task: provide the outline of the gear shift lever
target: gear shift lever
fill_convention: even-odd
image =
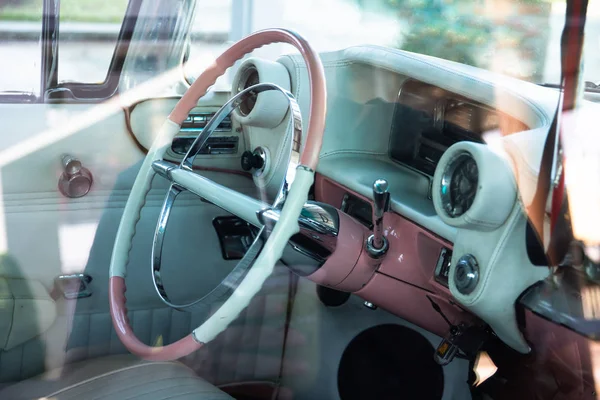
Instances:
[[[384,179],[377,179],[373,184],[373,197],[374,201],[373,208],[373,233],[368,238],[366,244],[366,249],[373,258],[378,258],[384,255],[388,249],[388,243],[383,234],[383,215],[388,210],[390,195],[388,190],[389,186],[388,182]]]

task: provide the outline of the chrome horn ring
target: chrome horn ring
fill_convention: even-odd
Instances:
[[[302,119],[299,105],[291,93],[277,85],[269,83],[261,83],[243,90],[234,96],[218,110],[192,144],[179,165],[162,160],[153,162],[152,167],[156,173],[172,182],[163,203],[154,236],[151,259],[152,275],[153,284],[161,300],[170,307],[180,310],[200,307],[212,304],[237,287],[243,279],[262,249],[268,229],[261,228],[254,241],[244,256],[219,285],[203,297],[187,304],[176,304],[171,301],[164,287],[161,272],[162,249],[168,221],[172,207],[177,196],[186,189],[174,182],[171,174],[174,170],[183,169],[192,172],[194,160],[208,139],[223,120],[242,104],[247,96],[273,90],[281,92],[287,98],[292,118],[292,144],[289,156],[290,161],[278,195],[270,208],[280,210],[283,206],[293,178],[288,172],[296,170],[298,157],[293,157],[293,153],[299,154],[302,137]],[[269,205],[265,203],[263,209],[269,209]]]

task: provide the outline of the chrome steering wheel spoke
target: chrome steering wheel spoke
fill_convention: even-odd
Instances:
[[[249,95],[272,90],[279,91],[287,98],[291,112],[293,133],[291,151],[299,153],[302,134],[302,121],[299,106],[290,92],[276,85],[268,83],[261,83],[248,88],[234,96],[218,110],[192,144],[179,164],[164,160],[153,161],[152,166],[155,173],[171,182],[162,207],[155,232],[152,250],[152,279],[158,295],[166,305],[179,310],[191,309],[209,305],[219,300],[227,293],[235,289],[242,280],[259,254],[270,231],[268,227],[263,227],[263,214],[266,209],[282,210],[293,175],[287,173],[275,202],[272,206],[262,201],[235,191],[193,172],[193,166],[196,157],[208,139],[223,120],[233,112]],[[190,192],[261,229],[250,248],[236,266],[218,286],[203,298],[184,304],[176,304],[171,301],[164,287],[161,272],[162,251],[169,217],[176,198],[184,190]],[[288,173],[291,168],[294,172],[296,166],[288,165]],[[290,157],[291,164],[295,157]]]
[[[256,199],[233,190],[195,173],[187,170],[167,161],[155,161],[152,166],[158,174],[165,177],[181,190],[186,190],[200,197],[224,210],[245,220],[255,226],[261,226],[256,213],[264,209],[269,208],[268,204]],[[168,196],[164,199],[166,204]]]

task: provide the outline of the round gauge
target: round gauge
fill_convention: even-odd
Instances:
[[[441,192],[441,198],[444,210],[452,218],[459,217],[465,213],[472,205],[477,192],[479,174],[477,165],[475,161],[469,153],[463,152],[456,156],[447,166],[442,177]]]
[[[260,83],[258,71],[253,67],[249,67],[244,73],[241,80],[238,88],[238,92]],[[258,94],[256,93],[250,93],[240,105],[239,108],[240,114],[243,116],[247,116],[253,109],[256,103]]]

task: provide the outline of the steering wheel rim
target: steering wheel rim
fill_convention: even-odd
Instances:
[[[196,351],[226,328],[248,304],[270,274],[290,237],[299,230],[298,219],[313,181],[323,137],[326,114],[326,90],[324,70],[320,59],[305,39],[293,32],[282,29],[269,29],[254,33],[231,46],[204,71],[181,98],[165,122],[143,162],[128,199],[117,233],[110,264],[109,297],[111,317],[118,337],[130,352],[145,359],[161,361],[177,359]],[[126,287],[125,283],[126,269],[135,229],[154,175],[153,163],[162,159],[182,123],[198,101],[224,72],[246,54],[260,47],[273,43],[289,43],[299,50],[307,65],[311,96],[309,122],[305,145],[301,153],[300,163],[279,219],[254,264],[235,291],[211,317],[187,336],[167,346],[152,347],[143,343],[135,336],[128,320],[125,295]]]

